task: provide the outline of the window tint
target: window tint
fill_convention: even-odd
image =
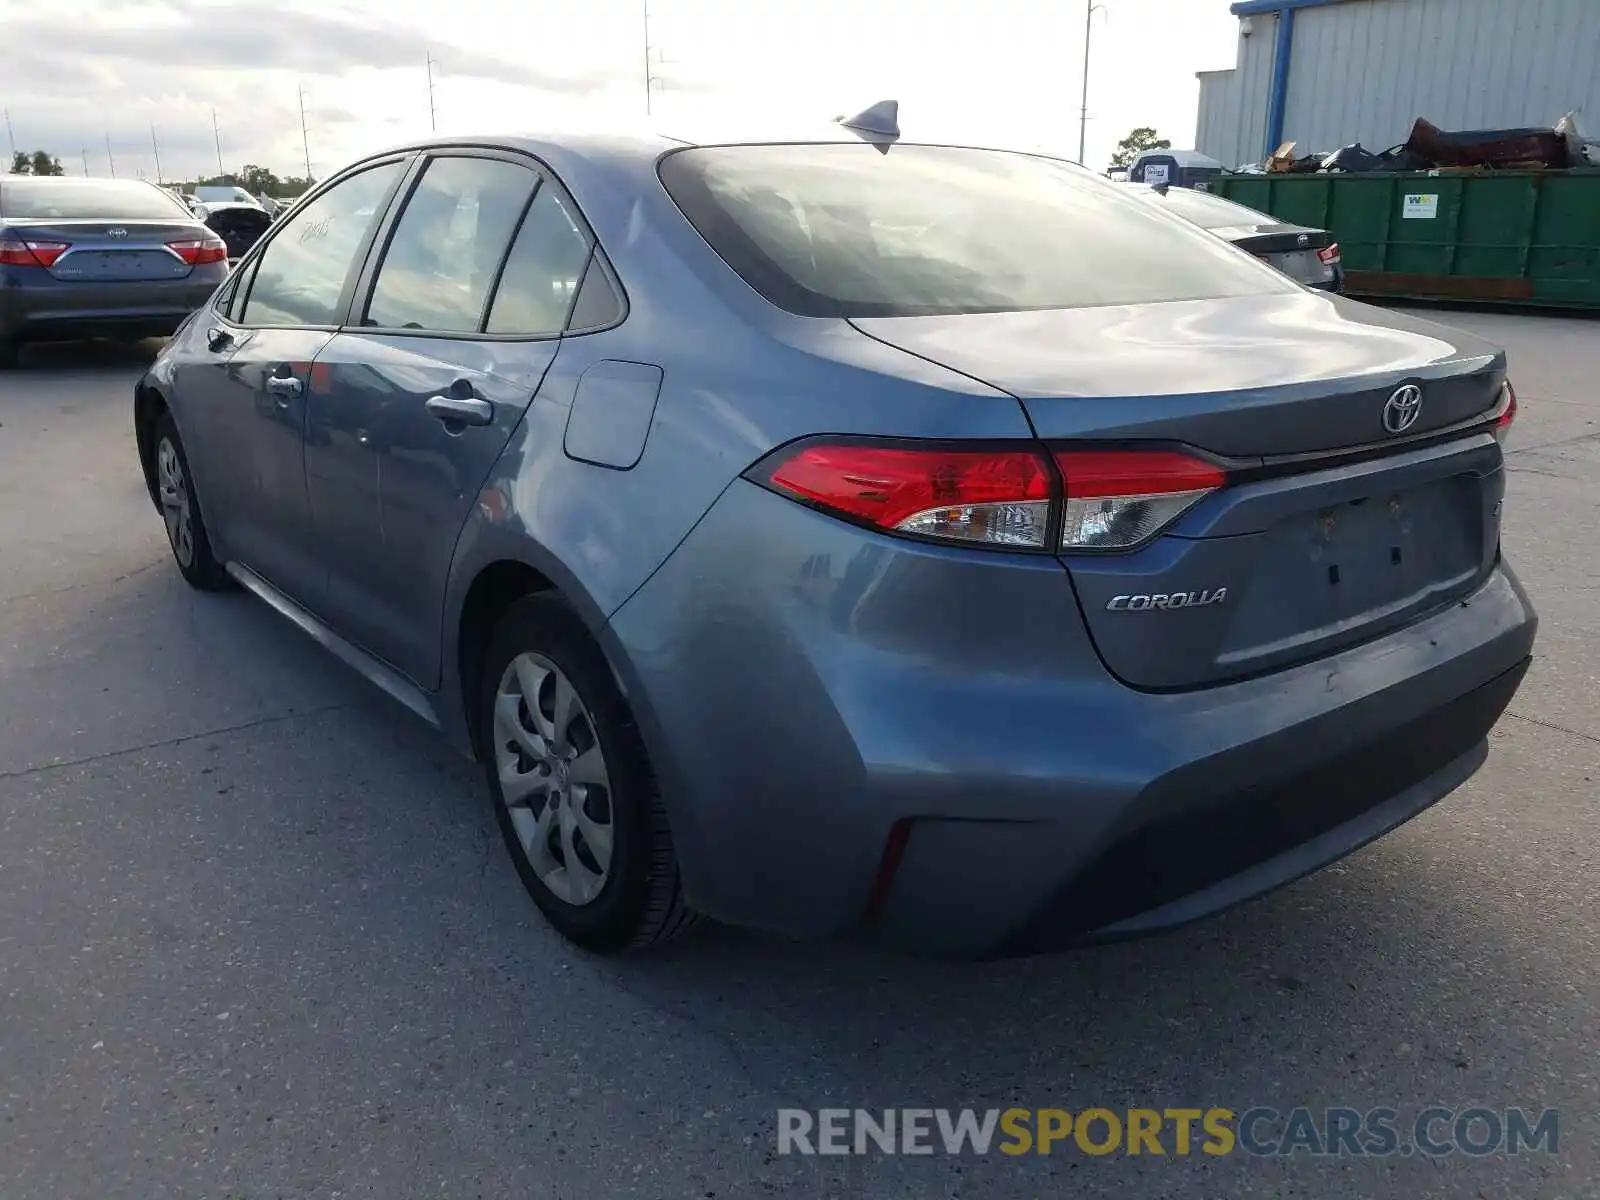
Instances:
[[[590,240],[553,187],[541,188],[519,229],[492,304],[487,329],[489,333],[541,335],[562,332],[589,258]]]
[[[883,153],[867,143],[709,147],[674,152],[660,165],[661,178],[688,218],[729,264],[770,301],[796,313],[820,316],[945,314],[1149,303],[1289,291],[1294,284],[1185,222],[1174,221],[1118,190],[1122,187],[1056,161],[1019,153],[903,144]]]
[[[0,216],[19,219],[39,219],[192,220],[192,214],[175,198],[157,187],[139,181],[10,177],[0,184]]]
[[[227,282],[218,292],[212,306],[221,314],[227,315],[231,313],[240,284],[242,273],[235,269],[231,274]]]
[[[611,325],[621,319],[624,310],[622,301],[602,264],[603,255],[596,248],[585,272],[567,327],[575,331],[592,330]]]
[[[403,162],[389,162],[346,179],[310,203],[279,228],[259,258],[241,319],[251,325],[334,325],[343,318],[338,305],[350,268],[366,234],[378,217],[405,167]]]
[[[539,180],[530,169],[500,160],[458,157],[432,160],[407,203],[379,267],[364,323],[370,326],[456,332],[479,331],[489,293],[511,237]]]
[[[1164,194],[1151,188],[1130,185],[1138,196],[1155,206],[1172,212],[1204,228],[1213,229],[1275,223],[1275,218],[1217,196],[1187,188],[1169,188]]]

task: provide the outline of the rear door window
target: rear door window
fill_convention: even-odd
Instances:
[[[242,323],[255,326],[337,326],[343,319],[342,300],[351,271],[370,231],[382,216],[407,164],[397,160],[369,168],[342,181],[302,208],[273,233],[272,239],[261,254],[241,316]]]
[[[404,208],[379,266],[362,324],[372,327],[475,334],[482,329],[488,301],[513,236],[538,185],[540,177],[529,168],[497,158],[445,157],[431,160]]]
[[[583,226],[553,185],[541,188],[518,231],[490,310],[486,331],[495,334],[553,335],[564,331],[590,257],[591,242]]]

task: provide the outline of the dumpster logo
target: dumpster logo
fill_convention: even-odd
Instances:
[[[1423,397],[1420,387],[1414,384],[1407,384],[1394,391],[1384,407],[1382,417],[1385,429],[1392,434],[1403,433],[1415,424],[1421,412]]]

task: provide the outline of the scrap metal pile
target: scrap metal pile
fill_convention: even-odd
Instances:
[[[1600,166],[1600,141],[1584,139],[1578,131],[1576,115],[1570,112],[1552,127],[1447,132],[1418,117],[1406,142],[1376,154],[1355,143],[1336,151],[1297,155],[1295,142],[1286,142],[1262,163],[1241,168],[1247,172],[1292,173],[1393,171],[1481,172],[1499,170],[1561,170],[1575,167]]]

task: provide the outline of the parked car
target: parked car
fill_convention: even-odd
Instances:
[[[234,262],[243,257],[272,224],[272,216],[259,206],[239,203],[206,205],[201,219],[226,243],[228,262]]]
[[[1258,257],[1299,282],[1315,288],[1337,292],[1343,290],[1343,271],[1339,246],[1328,230],[1282,222],[1270,215],[1208,193],[1185,188],[1154,187],[1133,185],[1130,192],[1142,199],[1182,217]]]
[[[0,366],[14,365],[22,342],[95,336],[137,338],[169,335],[187,315],[204,303],[227,275],[225,244],[168,192],[143,181],[53,177],[0,176]]]
[[[621,135],[419,143],[356,162],[279,221],[136,386],[133,415],[144,472],[183,577],[202,590],[243,584],[481,762],[512,860],[537,905],[568,939],[602,951],[657,943],[701,914],[790,935],[855,935],[925,952],[963,956],[1019,953],[1172,927],[1257,895],[1339,858],[1427,808],[1472,775],[1528,664],[1537,618],[1500,550],[1503,435],[1516,410],[1502,351],[1458,331],[1307,290],[1091,173],[1020,153],[907,143],[835,128],[804,143],[693,144]]]
[[[196,199],[207,206],[226,204],[244,204],[259,208],[262,206],[256,197],[243,187],[234,185],[203,185],[196,186],[193,193]]]

